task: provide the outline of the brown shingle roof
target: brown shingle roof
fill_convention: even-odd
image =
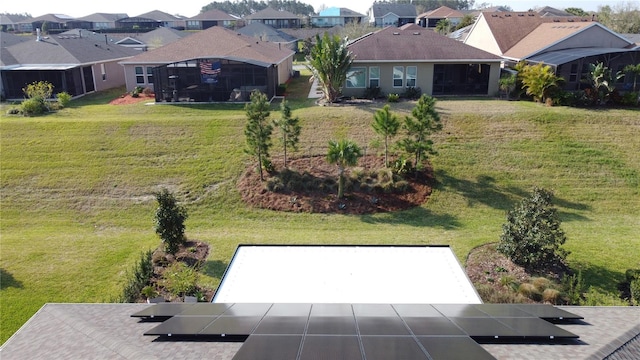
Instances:
[[[575,22],[569,23],[565,22],[559,23],[552,22],[541,24],[526,36],[514,46],[504,53],[504,56],[520,59],[565,38],[581,31],[596,24],[592,22]]]
[[[571,17],[543,17],[534,12],[483,12],[482,14],[494,37],[502,53],[506,52],[539,26],[540,24],[552,22],[576,22],[591,21],[591,18]]]
[[[458,10],[452,9],[446,6],[442,6],[438,8],[418,15],[418,18],[461,18],[465,15]]]
[[[278,64],[293,54],[291,50],[281,48],[277,45],[269,42],[260,41],[256,39],[222,27],[214,26],[157,49],[143,53],[122,63],[148,63],[165,64],[199,58],[213,57],[242,59],[249,61],[271,64]]]
[[[348,46],[349,50],[354,54],[356,61],[429,61],[470,60],[488,60],[498,61],[502,58],[487,52],[462,43],[432,31],[424,29],[418,31],[414,29],[405,30],[393,27],[387,27],[372,34],[361,38]]]
[[[286,11],[279,11],[274,9],[270,7],[264,9],[248,16],[245,18],[251,20],[274,19],[298,19],[298,16],[290,12]]]
[[[212,9],[203,13],[201,13],[197,15],[190,18],[188,19],[193,20],[226,20],[233,21],[238,20],[238,18],[230,15],[220,10],[216,9]]]

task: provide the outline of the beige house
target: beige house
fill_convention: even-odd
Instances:
[[[409,88],[420,88],[422,93],[430,95],[492,95],[497,92],[501,61],[500,57],[467,45],[411,23],[403,28],[388,27],[358,39],[347,46],[355,59],[347,78],[343,92],[344,96],[362,96],[368,88],[379,88],[383,94],[396,93],[401,94]]]

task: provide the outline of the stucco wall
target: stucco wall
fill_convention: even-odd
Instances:
[[[118,64],[118,61],[111,61],[103,63],[99,64],[92,65],[93,70],[94,80],[96,91],[99,91],[121,86],[125,85],[125,75],[124,68]],[[101,64],[105,65],[104,66],[104,77],[102,73],[102,68]]]
[[[483,50],[501,57],[502,53],[483,15],[481,15],[473,26],[470,32],[464,42],[466,44]]]

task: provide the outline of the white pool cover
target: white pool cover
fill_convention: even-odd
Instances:
[[[281,245],[239,245],[230,263],[212,302],[225,303],[326,303],[441,304],[480,304],[481,300],[449,246],[366,246],[338,245],[334,246],[306,245],[293,246]]]

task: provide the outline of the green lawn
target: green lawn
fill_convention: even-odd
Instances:
[[[164,186],[175,193],[188,210],[187,237],[211,243],[212,248],[205,281],[215,286],[238,243],[275,243],[450,244],[462,264],[472,247],[497,240],[507,211],[536,185],[554,190],[568,240],[571,266],[582,269],[587,283],[600,291],[613,293],[627,268],[640,267],[640,112],[631,110],[588,110],[546,107],[531,103],[488,100],[439,100],[437,106],[444,118],[444,130],[434,138],[438,154],[431,159],[439,181],[430,200],[421,207],[398,213],[356,216],[279,213],[245,207],[234,185],[251,160],[243,153],[245,115],[241,105],[137,105],[116,106],[105,104],[119,93],[96,94],[73,102],[72,107],[41,118],[5,117],[7,106],[2,106],[0,124],[0,215],[1,325],[0,342],[4,342],[46,302],[107,302],[118,297],[128,272],[144,250],[158,246],[159,240],[153,231],[154,193]],[[347,137],[375,152],[376,138],[370,127],[374,111],[385,104],[367,107],[319,107],[303,98],[308,91],[308,73],[288,87],[295,115],[302,121],[301,154],[325,154],[328,139]],[[392,110],[403,116],[409,113],[413,103],[392,104]],[[272,149],[274,162],[282,155],[278,147]]]

